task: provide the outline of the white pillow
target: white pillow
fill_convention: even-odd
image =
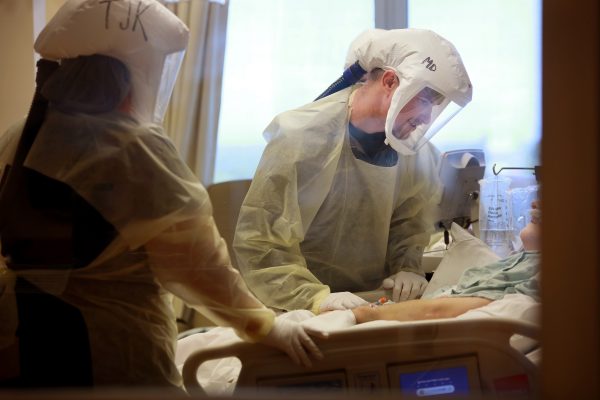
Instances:
[[[455,223],[453,223],[450,230],[452,240],[446,253],[435,271],[421,298],[430,298],[457,283],[464,270],[473,267],[487,265],[501,258],[493,252],[489,246]]]

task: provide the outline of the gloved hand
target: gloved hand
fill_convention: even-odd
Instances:
[[[340,310],[351,309],[362,305],[369,304],[364,299],[349,292],[334,292],[327,296],[321,303],[319,307],[319,313],[333,310]]]
[[[423,294],[428,283],[424,277],[418,274],[411,272],[401,271],[383,280],[382,287],[385,289],[393,289],[392,296],[392,300],[395,302],[414,299]]]
[[[323,359],[323,355],[320,350],[308,334],[300,323],[293,321],[278,319],[276,318],[273,327],[267,336],[263,338],[262,343],[279,349],[283,351],[297,364],[302,364],[308,367],[312,366],[311,357],[319,360]]]

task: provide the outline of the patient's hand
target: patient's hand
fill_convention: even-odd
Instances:
[[[352,313],[353,313],[357,324],[359,324],[379,319],[378,311],[372,306],[370,305],[366,305],[358,307],[352,309]]]

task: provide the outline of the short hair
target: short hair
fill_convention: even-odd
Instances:
[[[42,89],[42,94],[50,103],[54,107],[62,111],[88,113],[93,114],[114,111],[123,101],[130,91],[131,87],[130,73],[125,64],[115,58],[97,54],[61,60],[60,66],[48,79]]]

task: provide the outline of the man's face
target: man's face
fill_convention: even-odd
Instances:
[[[406,139],[419,126],[424,124],[426,125],[430,123],[433,106],[442,102],[443,96],[429,88],[426,88],[422,90],[405,105],[400,112],[397,117],[394,124],[393,131],[394,136],[400,139]]]

